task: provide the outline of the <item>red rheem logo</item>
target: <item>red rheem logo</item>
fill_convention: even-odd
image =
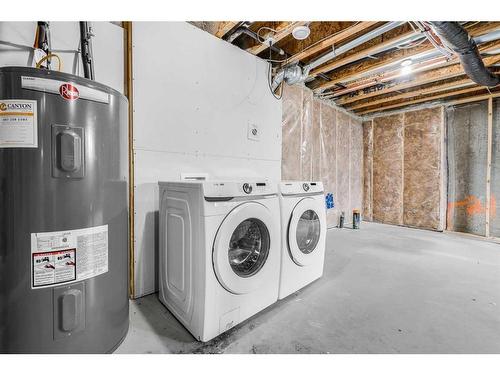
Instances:
[[[60,96],[66,100],[75,100],[79,98],[79,92],[76,86],[74,86],[68,83],[65,83],[60,86],[59,90]]]

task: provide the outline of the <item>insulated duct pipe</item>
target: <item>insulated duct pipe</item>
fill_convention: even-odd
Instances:
[[[430,22],[435,32],[443,42],[455,52],[458,56],[465,72],[470,79],[480,85],[490,87],[494,87],[500,84],[500,77],[495,75],[488,70],[485,66],[482,59],[476,44],[463,27],[457,22]]]
[[[327,53],[312,61],[302,69],[301,77],[297,81],[297,65],[293,65],[284,67],[283,70],[277,73],[273,80],[272,86],[273,92],[280,85],[283,80],[289,84],[305,81],[311,70],[340,55],[364,43],[389,31],[405,23],[401,21],[397,21],[393,22],[389,22],[337,48]],[[291,81],[287,80],[287,77],[292,77]]]
[[[94,71],[93,58],[91,42],[92,32],[88,22],[83,21],[79,22],[80,28],[81,52],[82,59],[83,65],[84,77],[88,79],[95,80]]]

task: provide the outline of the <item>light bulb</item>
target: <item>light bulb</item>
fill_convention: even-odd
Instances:
[[[401,73],[404,75],[406,75],[412,72],[413,69],[411,65],[407,65],[409,66],[403,66],[401,70]]]

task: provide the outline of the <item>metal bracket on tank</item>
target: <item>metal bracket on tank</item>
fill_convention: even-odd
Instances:
[[[85,173],[85,145],[84,128],[80,127],[72,127],[65,125],[52,125],[52,176],[56,178],[83,178]]]

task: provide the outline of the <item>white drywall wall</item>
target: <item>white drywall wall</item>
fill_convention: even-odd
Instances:
[[[133,22],[134,133],[135,207],[134,243],[135,297],[151,293],[157,290],[158,181],[179,180],[182,172],[207,173],[211,179],[240,179],[246,177],[265,177],[279,181],[281,174],[281,102],[275,99],[268,88],[266,63],[260,59],[187,23],[181,22]],[[260,133],[260,141],[249,140],[247,136],[249,124],[257,125]]]
[[[111,87],[122,93],[124,92],[124,32],[122,28],[108,22],[92,22],[93,31],[95,35],[92,40],[95,76],[95,80]],[[34,66],[33,57],[33,46],[36,28],[36,22],[0,22],[0,66]],[[79,22],[50,22],[51,45],[53,52],[59,55],[62,59],[62,71],[76,75],[83,76],[83,69],[80,55],[78,51],[80,42]],[[57,69],[57,63],[55,60],[52,65],[52,69]]]

